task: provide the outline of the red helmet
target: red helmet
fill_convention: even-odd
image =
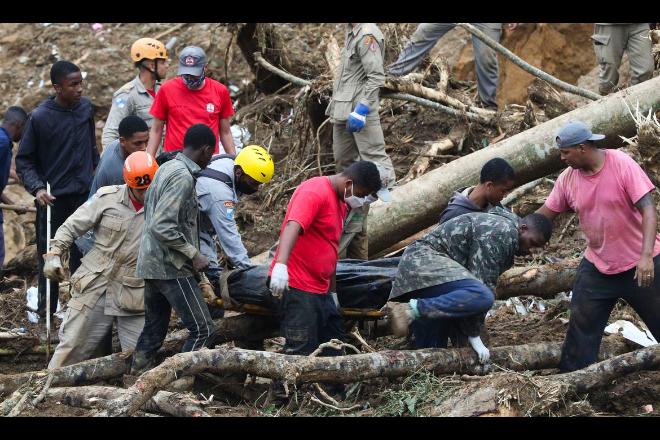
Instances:
[[[137,189],[144,189],[148,188],[153,179],[158,167],[155,159],[148,153],[144,151],[137,151],[128,156],[124,163],[123,174],[125,182],[129,187]]]

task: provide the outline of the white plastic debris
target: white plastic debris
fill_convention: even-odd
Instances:
[[[26,304],[29,310],[27,313],[28,319],[31,323],[37,323],[39,320],[39,316],[36,312],[38,308],[38,291],[37,287],[32,286],[26,292]]]
[[[512,307],[513,306],[516,313],[524,316],[528,314],[528,310],[518,297],[513,297],[508,299],[506,305],[510,307]]]
[[[610,334],[620,333],[626,339],[636,343],[644,347],[647,347],[658,343],[657,342],[650,332],[641,330],[631,322],[626,320],[618,320],[604,328],[605,333]]]
[[[236,149],[237,154],[251,138],[251,134],[248,129],[238,124],[231,125],[231,131],[234,142]]]
[[[87,77],[87,73],[86,71],[82,71],[81,74],[83,80]]]
[[[171,37],[165,45],[165,46],[168,51],[172,49],[178,40],[177,37]]]

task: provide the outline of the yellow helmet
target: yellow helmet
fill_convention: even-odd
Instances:
[[[235,158],[235,164],[241,166],[244,173],[259,182],[266,183],[270,181],[274,173],[274,163],[271,157],[263,147],[256,145],[250,145],[243,148]]]
[[[131,57],[134,62],[140,61],[143,59],[148,59],[153,60],[158,58],[167,59],[167,51],[164,45],[158,40],[151,38],[141,38],[134,42],[131,48]]]

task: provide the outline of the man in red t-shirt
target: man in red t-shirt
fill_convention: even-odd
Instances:
[[[603,135],[595,134],[581,121],[570,121],[562,127],[556,138],[562,160],[570,166],[559,177],[548,199],[537,212],[552,220],[560,213],[571,210],[578,214],[581,227],[587,239],[588,246],[577,272],[572,294],[570,322],[563,346],[559,369],[565,372],[583,368],[596,361],[603,332],[611,312],[618,299],[622,298],[637,312],[656,339],[660,341],[660,278],[653,275],[660,270],[660,236],[656,232],[656,214],[652,194],[654,186],[639,165],[629,156],[619,150],[603,150],[596,147],[594,141],[604,139]]]
[[[286,340],[284,349],[287,354],[309,355],[322,343],[334,338],[343,339],[344,335],[342,328],[343,322],[336,305],[336,282],[335,275],[339,240],[342,230],[343,220],[349,207],[356,208],[362,205],[366,196],[373,195],[382,188],[379,170],[373,162],[361,161],[353,163],[340,174],[312,178],[302,183],[295,191],[288,205],[281,231],[279,244],[269,270],[270,284],[273,295],[282,297],[281,308],[281,332]]]
[[[207,65],[207,57],[201,48],[194,46],[185,47],[179,56],[178,76],[164,83],[160,88],[149,111],[154,117],[150,133],[150,140],[146,151],[155,156],[166,123],[167,124],[163,152],[179,151],[183,149],[183,138],[188,128],[195,124],[202,123],[209,126],[228,154],[236,154],[230,126],[230,118],[234,112],[228,89],[217,81],[206,77]],[[215,155],[219,153],[219,145],[216,145]]]

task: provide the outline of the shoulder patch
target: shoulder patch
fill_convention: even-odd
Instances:
[[[234,207],[235,205],[236,204],[232,201],[225,201],[224,204],[225,207]]]
[[[98,189],[95,195],[95,197],[100,197],[109,194],[116,193],[121,187],[121,185],[107,185],[109,186],[104,186]]]
[[[369,50],[373,52],[377,51],[379,47],[379,45],[377,41],[373,36],[369,35],[365,38],[364,42],[365,46],[368,46]]]

